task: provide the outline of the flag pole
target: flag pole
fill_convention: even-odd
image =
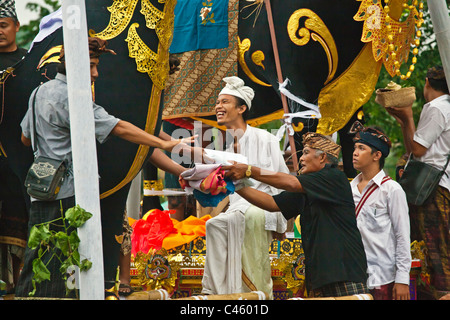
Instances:
[[[266,8],[268,21],[272,44],[274,56],[276,67],[278,81],[280,84],[284,82],[282,74],[281,66],[280,62],[278,49],[274,26],[270,0],[264,0]],[[296,173],[299,169],[298,159],[296,149],[294,137],[288,133],[287,135],[289,140],[290,148],[291,148],[294,170]],[[290,110],[289,110],[286,96],[280,92],[282,103],[283,109],[285,114],[290,113]]]
[[[80,242],[80,259],[86,258],[92,262],[91,269],[79,273],[80,300],[105,300],[103,261],[102,233],[100,213],[99,186],[93,105],[90,75],[90,62],[88,44],[88,36],[85,0],[62,0],[63,32],[67,79],[71,137],[75,191],[75,200],[78,205],[94,215],[78,231]]]

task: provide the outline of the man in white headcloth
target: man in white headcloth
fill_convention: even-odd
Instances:
[[[272,285],[269,249],[273,236],[280,237],[285,233],[287,223],[281,213],[267,212],[252,205],[236,193],[230,195],[230,205],[228,209],[206,222],[206,259],[202,284],[202,294],[226,294],[256,291],[262,291],[266,293],[272,298]],[[225,151],[239,153],[248,158],[247,178],[251,178],[251,166],[259,166],[268,170],[289,173],[281,151],[278,139],[268,131],[247,125],[246,120],[254,94],[254,90],[245,85],[243,80],[237,77],[228,77],[223,79],[226,85],[218,96],[215,109],[218,124],[227,127],[227,138],[232,137],[232,142]],[[266,184],[250,179],[254,188],[273,195],[278,194],[279,190]]]

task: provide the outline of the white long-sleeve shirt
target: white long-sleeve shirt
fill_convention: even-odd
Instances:
[[[410,242],[410,228],[408,206],[405,193],[399,184],[393,180],[389,180],[382,184],[380,184],[386,175],[382,169],[367,185],[361,193],[357,186],[361,179],[361,173],[352,180],[351,185],[355,206],[357,206],[367,190],[375,184],[379,185],[367,199],[362,206],[357,217],[357,225],[361,234],[367,258],[368,270],[368,287],[372,288],[393,282],[404,284],[409,284],[411,263]]]

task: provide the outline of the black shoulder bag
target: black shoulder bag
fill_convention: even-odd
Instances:
[[[55,200],[60,189],[60,187],[64,179],[66,169],[64,160],[57,160],[41,156],[36,157],[36,146],[37,140],[35,110],[35,102],[37,93],[39,89],[38,88],[33,98],[32,106],[33,116],[33,139],[32,143],[33,151],[35,155],[35,159],[27,174],[25,182],[25,186],[27,189],[27,193],[32,197],[38,200],[45,201],[51,201]]]
[[[445,172],[450,159],[450,153],[447,157],[447,161],[443,169],[441,170],[423,162],[413,159],[411,154],[405,168],[402,176],[398,182],[402,187],[406,194],[407,200],[409,204],[420,206],[424,204],[425,202],[437,188],[440,181]]]

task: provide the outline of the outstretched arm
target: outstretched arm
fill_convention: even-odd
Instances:
[[[170,152],[177,144],[182,143],[190,144],[190,143],[194,142],[195,136],[187,138],[175,140],[168,140],[170,141],[160,139],[160,138],[150,134],[130,123],[126,121],[120,120],[114,128],[111,133],[125,140],[138,144],[145,145],[162,149]]]
[[[298,179],[294,176],[286,173],[279,172],[275,172],[258,168],[251,166],[251,178],[267,184],[279,189],[281,189],[292,192],[305,192],[301,184]],[[245,174],[248,168],[248,165],[240,163],[235,163],[230,166],[223,166],[223,168],[226,172],[225,176],[233,180],[239,180],[244,178],[247,176]]]
[[[250,187],[245,187],[237,191],[238,194],[252,204],[262,209],[267,211],[274,212],[280,211],[280,209],[271,195],[268,194]]]
[[[159,149],[155,149],[152,154],[152,155],[149,159],[150,162],[156,167],[166,172],[168,172],[176,176],[178,176],[187,169],[185,168],[168,157],[163,151]]]

